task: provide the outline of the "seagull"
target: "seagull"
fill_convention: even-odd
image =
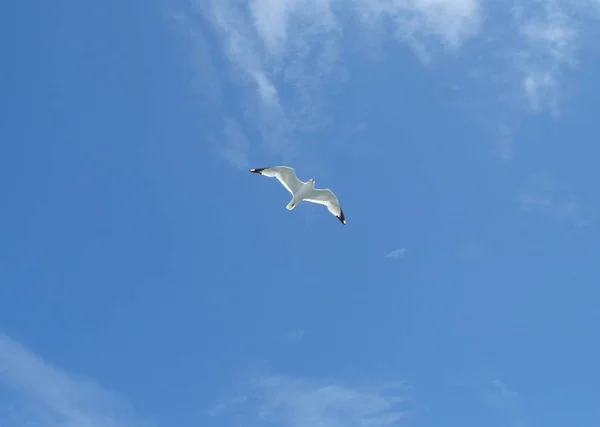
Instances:
[[[285,166],[275,166],[262,168],[250,169],[250,172],[260,174],[267,177],[274,177],[294,196],[285,208],[292,211],[302,200],[327,206],[329,212],[338,218],[342,224],[346,224],[346,220],[337,198],[333,192],[329,189],[314,189],[315,181],[312,177],[308,182],[304,182],[298,179],[293,168]]]

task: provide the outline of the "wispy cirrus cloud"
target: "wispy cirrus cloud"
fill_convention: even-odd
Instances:
[[[568,2],[557,0],[524,2],[520,3],[515,7],[513,15],[517,24],[522,43],[517,52],[516,61],[516,66],[522,76],[522,85],[524,93],[534,111],[539,111],[546,107],[553,113],[558,112],[558,102],[560,95],[561,80],[565,71],[577,64],[577,54],[581,44],[580,33],[583,28],[582,18],[577,16],[579,9],[576,2]]]
[[[482,398],[486,405],[498,412],[499,415],[506,420],[507,424],[516,427],[520,427],[524,426],[523,418],[521,413],[520,404],[520,398],[518,393],[508,387],[504,380],[496,378],[488,384],[484,384],[480,389]]]
[[[305,330],[301,329],[296,329],[298,330],[291,330],[287,332],[283,335],[283,339],[287,341],[299,341],[305,337],[307,333]]]
[[[495,418],[499,418],[503,421],[502,425],[517,427],[521,427],[525,426],[524,419],[521,407],[522,403],[518,392],[512,389],[500,375],[480,370],[474,370],[463,376],[460,380],[454,382],[455,386],[462,388],[483,405],[489,409],[491,415]]]
[[[250,381],[247,388],[235,398],[218,404],[218,411],[213,411],[212,415],[227,416],[234,420],[243,419],[245,425],[261,425],[265,423],[286,427],[383,427],[399,425],[406,415],[404,404],[406,400],[406,392],[400,383],[376,387],[352,387],[333,380],[322,380],[281,376],[261,376]]]
[[[428,64],[432,59],[431,50],[440,45],[452,51],[459,49],[466,41],[479,33],[482,20],[482,0],[419,0],[397,1],[377,0],[373,1],[355,0],[355,10],[365,28],[370,31],[390,31],[393,38],[402,43],[406,43],[421,60]],[[387,34],[379,33],[380,37],[387,38]]]
[[[148,425],[135,416],[124,401],[90,381],[75,378],[48,363],[8,336],[0,332],[0,390],[5,389],[7,398],[10,402],[10,410],[0,411],[0,425],[7,427],[33,426],[48,427],[139,427]],[[0,408],[5,405],[0,401]]]
[[[237,123],[237,122],[232,119],[228,118],[225,121],[223,133],[223,140],[218,143],[217,145],[219,153],[227,160],[236,167],[240,169],[247,169],[249,164],[248,156],[248,152],[250,148],[250,144],[244,133]]]
[[[544,173],[536,173],[530,177],[523,189],[517,193],[516,199],[521,212],[547,215],[555,219],[565,221],[572,224],[575,228],[581,228],[585,226],[589,223],[589,219],[585,217],[583,208],[575,192],[566,185]]]
[[[404,257],[407,251],[407,249],[405,248],[401,248],[394,250],[386,254],[385,258],[391,258],[396,259]]]
[[[461,256],[467,259],[477,259],[481,258],[484,254],[484,250],[479,244],[475,242],[471,242],[462,248],[460,251]]]
[[[482,123],[490,130],[495,141],[494,151],[497,156],[506,161],[512,160],[515,156],[515,142],[518,129],[529,113],[538,114],[548,113],[555,117],[560,114],[564,100],[568,98],[577,84],[576,73],[579,67],[586,65],[586,47],[593,47],[600,27],[600,9],[597,2],[586,0],[534,0],[499,2],[488,1],[482,2],[487,12],[485,29],[480,32],[474,43],[478,46],[470,51],[477,65],[468,72],[473,82],[484,95],[480,98],[475,96],[464,103],[477,105],[474,110]],[[481,115],[481,111],[488,109],[489,113]]]
[[[514,122],[505,118],[523,113],[522,105],[526,104],[529,111],[558,113],[569,73],[580,61],[579,55],[588,40],[582,36],[599,25],[600,7],[593,0],[534,0],[499,2],[488,0],[303,0],[189,0],[202,18],[198,27],[208,22],[234,82],[245,89],[244,119],[259,131],[266,146],[285,160],[295,155],[303,133],[320,129],[334,119],[327,108],[333,93],[349,83],[346,78],[353,64],[369,58],[369,53],[392,41],[411,50],[424,63],[435,69],[437,56],[459,52],[467,46],[469,54],[456,56],[457,68],[486,86],[484,90],[469,90],[479,112],[481,105],[499,117],[486,118],[502,139],[495,150],[506,161],[514,156]],[[207,85],[214,78],[213,67],[207,65]],[[511,112],[497,113],[507,100]],[[469,103],[461,88],[461,102]],[[228,79],[228,75],[221,72],[217,78]],[[207,61],[205,48],[200,56]],[[441,79],[446,69],[439,69]]]
[[[431,61],[431,49],[441,46],[445,49],[455,50],[480,30],[480,0],[414,0],[400,1],[378,0],[356,0],[344,2],[336,0],[255,0],[247,2],[232,0],[215,0],[205,1],[191,0],[197,12],[211,24],[236,81],[248,89],[250,108],[245,112],[247,119],[258,127],[268,147],[283,157],[293,155],[292,133],[315,130],[328,122],[329,117],[321,111],[327,100],[324,93],[334,90],[335,85],[344,80],[344,42],[356,37],[375,42],[390,38],[407,45],[424,61]]]

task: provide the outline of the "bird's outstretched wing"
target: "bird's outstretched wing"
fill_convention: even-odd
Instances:
[[[289,167],[283,166],[273,166],[275,167],[258,168],[254,169],[250,169],[250,172],[260,174],[269,177],[273,177],[277,178],[280,183],[293,195],[301,188],[304,183],[297,178],[294,169]]]
[[[310,193],[306,196],[304,200],[310,202],[320,204],[327,206],[328,210],[342,222],[342,224],[346,224],[346,220],[342,209],[341,208],[339,201],[333,192],[329,189],[312,189]]]

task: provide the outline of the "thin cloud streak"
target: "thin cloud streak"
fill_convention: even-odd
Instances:
[[[400,248],[395,250],[394,250],[389,253],[384,257],[390,259],[391,258],[396,259],[404,257],[407,251],[407,249],[405,248]]]
[[[283,336],[284,339],[288,341],[299,341],[305,337],[307,333],[305,330],[299,329],[298,330],[294,330],[286,332]]]
[[[208,2],[192,0],[199,13],[209,21],[220,39],[224,55],[234,70],[236,79],[249,89],[251,111],[246,117],[256,125],[268,147],[282,156],[292,156],[295,150],[290,142],[292,133],[315,130],[329,121],[320,111],[321,105],[327,102],[323,94],[324,85],[331,83],[332,79],[343,82],[343,59],[342,39],[352,34],[359,34],[366,31],[377,32],[381,27],[392,28],[391,35],[399,41],[407,44],[422,58],[429,57],[428,47],[436,42],[451,50],[456,50],[469,38],[478,32],[480,24],[480,0],[460,0],[451,2],[444,0],[414,0],[403,2],[392,2],[385,0],[340,2],[336,0],[253,0],[246,4],[232,0],[212,0]],[[348,12],[355,17],[361,31],[350,31],[341,24]]]
[[[484,251],[482,247],[477,243],[471,243],[463,247],[463,248],[460,253],[464,258],[471,259],[476,259],[480,258],[484,255]]]
[[[523,89],[532,109],[537,112],[547,106],[555,115],[558,111],[558,104],[560,81],[566,69],[577,64],[576,58],[579,47],[579,30],[582,24],[574,15],[574,7],[562,2],[554,0],[547,0],[542,2],[521,4],[515,8],[514,15],[517,21],[523,45],[517,55],[517,67],[523,75]],[[527,9],[533,9],[532,13]]]
[[[516,199],[520,210],[525,213],[533,213],[547,215],[557,220],[565,221],[572,224],[575,228],[581,228],[589,224],[589,220],[584,216],[581,204],[577,196],[570,188],[547,175],[548,174],[539,173],[531,176],[523,189],[517,193]]]
[[[347,426],[345,427],[364,426],[380,427],[394,425],[406,415],[398,406],[404,399],[398,396],[385,394],[380,390],[361,390],[330,382],[301,379],[296,379],[284,376],[256,378],[253,385],[258,397],[258,415],[261,420],[280,424],[284,426],[305,427],[321,426],[326,427]]]
[[[406,402],[405,389],[401,384],[393,384],[389,386],[371,387],[351,387],[332,380],[322,380],[284,376],[260,376],[250,381],[249,385],[242,395],[246,399],[232,399],[229,405],[219,404],[219,410],[212,413],[215,415],[232,417],[234,423],[239,419],[252,426],[252,421],[277,425],[283,427],[383,427],[399,425],[407,415],[406,408],[402,406]]]
[[[519,394],[515,391],[510,389],[502,379],[496,379],[491,382],[490,387],[485,390],[484,398],[490,406],[501,412],[509,425],[516,427],[520,427],[524,426],[523,418],[521,412]]]
[[[10,427],[21,425],[34,425],[42,427],[133,427],[148,426],[135,417],[126,403],[90,381],[76,379],[54,367],[0,331],[0,385],[6,386],[12,391],[19,410],[11,415],[11,419],[2,421],[0,416],[0,425]]]
[[[568,72],[576,68],[584,42],[582,35],[597,25],[600,15],[598,4],[585,0],[532,0],[494,3],[483,0],[254,0],[247,2],[232,0],[190,0],[206,22],[210,22],[235,81],[246,88],[244,114],[246,125],[257,128],[266,147],[287,162],[297,155],[299,140],[310,140],[302,135],[322,128],[333,120],[326,108],[331,100],[328,96],[348,81],[347,59],[359,57],[354,46],[366,47],[364,58],[391,40],[411,50],[424,63],[434,68],[436,57],[446,53],[452,55],[469,45],[470,58],[475,58],[479,78],[486,88],[473,94],[473,103],[489,105],[492,98],[499,103],[491,107],[493,123],[502,123],[497,155],[509,161],[514,155],[513,130],[507,135],[502,129],[513,127],[513,123],[505,123],[507,117],[521,114],[524,99],[529,112],[547,112],[557,115],[566,92]],[[497,108],[505,103],[510,110],[503,114]],[[473,71],[471,63],[464,68],[465,77]]]
[[[248,153],[250,148],[250,143],[236,122],[231,119],[225,119],[225,122],[223,134],[223,141],[218,144],[220,154],[234,166],[239,169],[247,169],[249,165]]]
[[[513,427],[521,427],[525,426],[523,414],[521,407],[521,399],[518,393],[510,388],[500,375],[494,375],[486,370],[473,370],[454,382],[455,386],[473,393],[476,400],[490,411],[490,415],[501,420],[502,424]]]

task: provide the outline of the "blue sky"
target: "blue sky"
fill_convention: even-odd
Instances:
[[[0,7],[1,78],[0,177],[3,199],[0,211],[0,425],[4,427],[147,427],[193,426],[240,427],[467,426],[514,427],[591,426],[600,424],[600,309],[598,110],[600,106],[600,1],[383,0],[115,1],[101,2],[4,2]],[[276,181],[248,173],[249,168],[292,165],[301,179],[315,178],[317,187],[335,190],[349,223],[344,226],[322,206],[305,203],[287,212],[290,196]]]

